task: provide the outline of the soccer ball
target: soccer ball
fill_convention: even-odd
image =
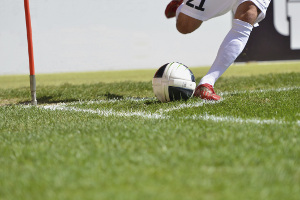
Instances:
[[[156,72],[153,78],[152,83],[153,90],[155,95],[159,101],[163,102],[167,102],[177,100],[186,100],[193,96],[194,91],[196,86],[195,78],[192,72],[188,67],[183,64],[176,62],[171,62],[173,63],[168,63],[159,68]]]

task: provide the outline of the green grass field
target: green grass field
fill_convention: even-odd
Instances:
[[[30,101],[29,76],[0,76],[0,200],[29,199],[54,199],[149,200],[190,200],[194,199],[229,200],[251,199],[256,200],[299,200],[300,194],[300,63],[282,63],[268,65],[254,64],[232,67],[215,85],[216,92],[224,97],[221,102],[208,102],[193,98],[187,101],[180,101],[168,103],[159,103],[153,96],[151,80],[155,70],[42,75],[37,76],[37,85],[38,107],[33,107],[26,104]],[[208,68],[192,68],[198,82]]]

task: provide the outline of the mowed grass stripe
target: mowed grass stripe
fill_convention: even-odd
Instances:
[[[88,84],[95,84],[100,82],[105,83],[111,83],[128,81],[141,82],[147,81],[151,81],[156,71],[160,66],[156,66],[158,67],[153,69],[134,70],[112,71],[85,72],[65,73],[45,74],[41,74],[37,73],[36,77],[37,81],[37,89],[41,86],[49,86],[51,85],[56,86],[64,84],[71,84],[75,85]],[[284,62],[262,63],[257,63],[235,64],[230,67],[221,77],[245,77],[268,74],[271,73],[277,74],[282,73],[300,72],[300,61],[296,62]],[[29,87],[29,75],[5,75],[0,77],[0,89],[15,88],[25,87]],[[208,71],[210,67],[190,67],[196,78],[204,76]]]

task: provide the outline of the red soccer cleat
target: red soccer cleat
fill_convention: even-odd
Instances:
[[[194,96],[205,100],[213,100],[217,101],[221,99],[221,97],[215,93],[212,85],[205,83],[207,84],[202,84],[196,87],[194,94]]]
[[[167,18],[171,18],[175,17],[177,8],[182,4],[183,0],[172,0],[167,6],[165,10],[165,15]]]

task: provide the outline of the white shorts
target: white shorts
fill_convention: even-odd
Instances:
[[[271,0],[184,0],[184,4],[183,4],[180,12],[181,12],[189,16],[202,21],[206,21],[212,18],[217,17],[221,15],[223,15],[230,11],[231,10],[234,15],[239,5],[244,2],[249,1],[253,2],[261,11],[256,21],[256,24],[264,19],[266,15],[266,11],[269,5]]]

